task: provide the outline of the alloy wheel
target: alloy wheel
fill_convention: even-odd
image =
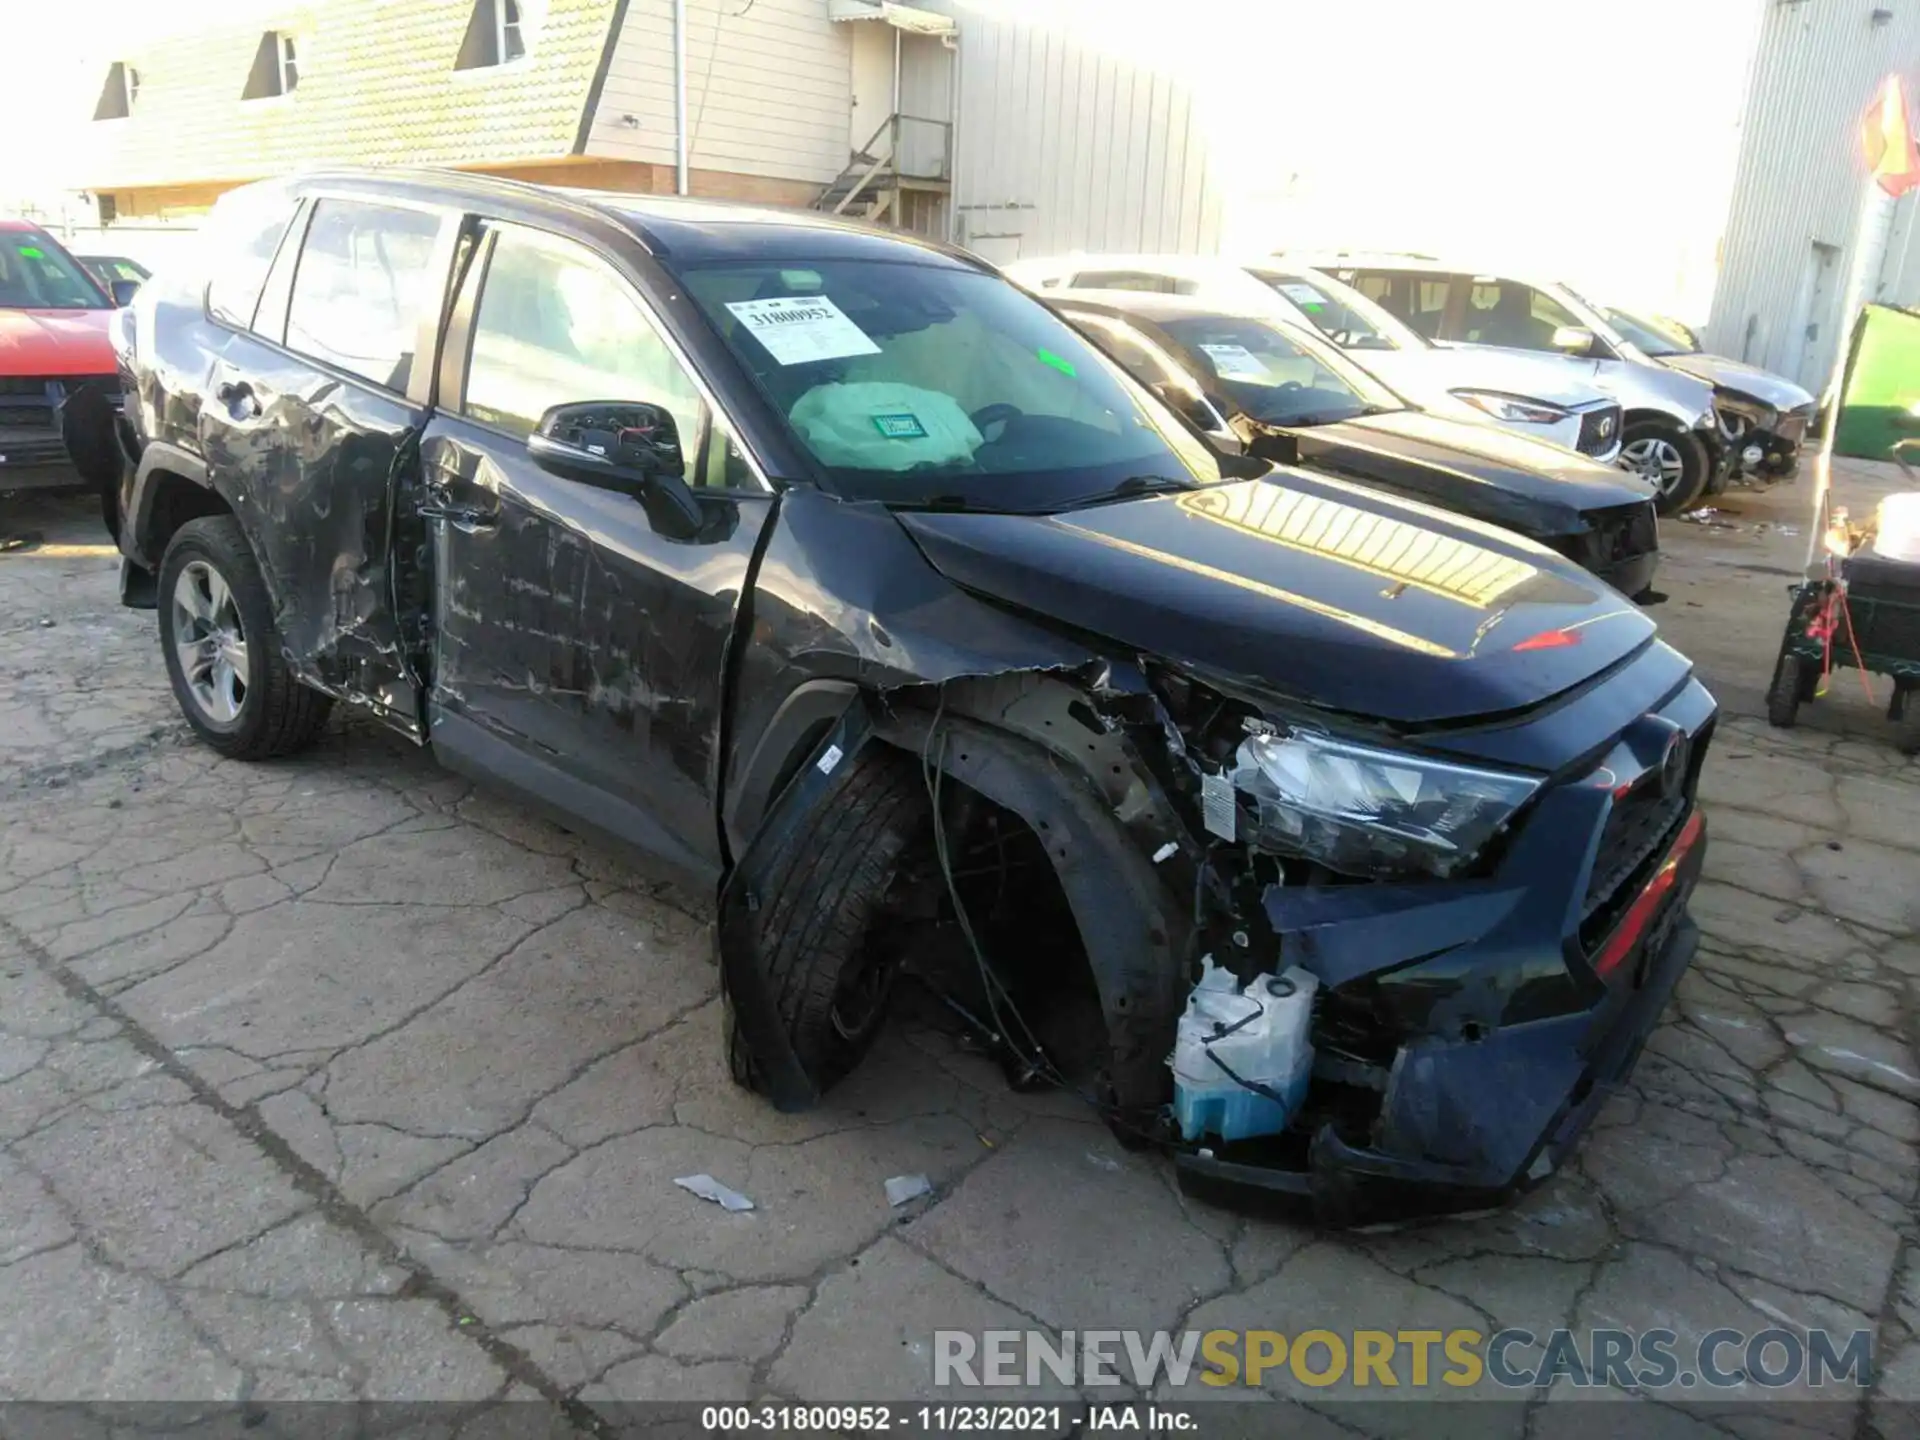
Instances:
[[[232,591],[217,570],[204,561],[194,559],[181,569],[171,597],[174,644],[185,686],[206,720],[227,726],[237,719],[245,702],[250,675],[246,635]]]
[[[1635,473],[1655,484],[1662,495],[1670,495],[1682,481],[1685,470],[1684,459],[1678,446],[1670,439],[1660,436],[1647,436],[1629,443],[1622,448],[1618,462],[1619,468]]]

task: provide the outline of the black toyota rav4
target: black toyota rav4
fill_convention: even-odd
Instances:
[[[714,893],[732,1073],[784,1108],[810,1104],[857,1062],[903,983],[998,1050],[1013,1078],[1078,1089],[1125,1138],[1169,1150],[1192,1185],[1297,1196],[1330,1220],[1490,1202],[1549,1173],[1632,1062],[1696,946],[1684,906],[1705,849],[1693,793],[1716,707],[1640,610],[1569,561],[1514,535],[1338,479],[1211,452],[1184,422],[1044,307],[964,252],[818,217],[546,189],[442,173],[324,173],[236,192],[217,208],[198,275],[177,269],[146,284],[118,328],[132,453],[121,495],[124,599],[156,607],[166,671],[191,727],[225,755],[260,760],[303,745],[342,701],[430,747],[442,762],[672,867]]]

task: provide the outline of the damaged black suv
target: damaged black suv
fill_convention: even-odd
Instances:
[[[1128,1139],[1169,1149],[1190,1184],[1297,1196],[1330,1220],[1492,1201],[1550,1172],[1637,1053],[1696,945],[1684,907],[1705,849],[1693,791],[1716,707],[1644,614],[1594,577],[1529,540],[1332,477],[1215,455],[1182,420],[1040,304],[964,252],[817,217],[547,189],[446,173],[324,173],[237,191],[217,208],[200,268],[155,277],[118,326],[131,459],[120,493],[124,599],[156,607],[167,674],[192,728],[223,754],[257,760],[298,748],[343,700],[575,827],[608,836],[714,889],[733,1073],[783,1107],[807,1105],[857,1062],[903,982],[972,1029],[1017,1079],[1075,1087]]]

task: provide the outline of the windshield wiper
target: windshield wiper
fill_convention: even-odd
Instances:
[[[1191,478],[1172,477],[1148,474],[1128,477],[1119,482],[1107,493],[1111,498],[1126,498],[1139,495],[1185,491],[1200,488],[1200,482]]]

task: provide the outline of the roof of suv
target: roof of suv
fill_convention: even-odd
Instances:
[[[493,205],[532,211],[551,207],[592,212],[617,222],[654,253],[688,259],[748,258],[787,255],[825,259],[914,254],[915,258],[985,268],[977,258],[937,241],[875,228],[831,215],[671,196],[620,193],[545,185],[437,169],[361,167],[331,167],[299,173],[283,182],[297,191],[339,185],[447,204]]]
[[[1172,295],[1156,292],[1092,289],[1049,290],[1043,297],[1049,304],[1067,305],[1082,304],[1097,309],[1137,315],[1151,321],[1228,316],[1287,325],[1285,317],[1224,301],[1195,296]]]

